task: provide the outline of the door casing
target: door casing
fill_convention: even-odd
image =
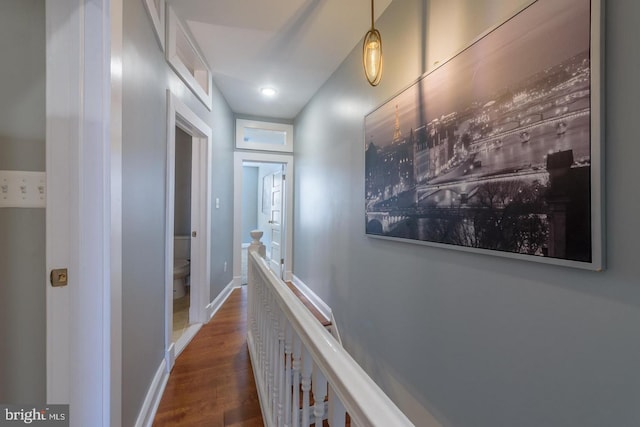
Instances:
[[[191,240],[191,289],[189,323],[202,324],[208,322],[207,307],[210,301],[211,207],[210,189],[212,173],[211,168],[212,144],[212,129],[171,92],[167,91],[168,114],[167,119],[167,172],[166,195],[165,260],[165,316],[166,320],[165,341],[166,359],[168,371],[174,366],[175,358],[184,347],[177,348],[172,341],[173,317],[173,258],[175,179],[175,127],[179,127],[192,137],[192,198],[191,214],[192,220],[191,229],[197,232],[197,236]],[[190,329],[192,334],[198,329]]]
[[[121,160],[120,156],[121,68],[122,0],[46,0],[46,169],[47,173],[46,254],[47,272],[54,268],[68,268],[68,286],[53,289],[45,278],[47,305],[47,364],[46,384],[48,404],[70,404],[71,416],[76,425],[118,426],[120,422],[121,370],[121,276],[119,258],[121,254]]]

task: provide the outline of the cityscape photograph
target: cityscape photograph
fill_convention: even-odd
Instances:
[[[365,204],[366,230],[368,234],[473,248],[582,262],[592,262],[591,168],[592,150],[590,0],[538,0],[365,117]]]

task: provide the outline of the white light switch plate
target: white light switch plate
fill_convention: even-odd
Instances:
[[[18,208],[46,208],[46,172],[16,171],[0,171],[0,208],[5,208],[9,207]]]

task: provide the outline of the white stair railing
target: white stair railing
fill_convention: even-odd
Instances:
[[[262,232],[251,233],[255,240],[249,248],[248,277],[248,345],[265,425],[269,427],[301,427],[313,424],[318,427],[325,421],[332,427],[345,427],[347,412],[352,426],[366,427],[371,426],[390,427],[413,426],[411,422],[384,393],[335,339],[313,316],[286,285],[269,268],[264,259],[264,246],[259,242]]]

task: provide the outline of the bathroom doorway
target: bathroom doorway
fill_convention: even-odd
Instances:
[[[292,280],[292,226],[291,221],[293,210],[293,187],[291,181],[293,174],[293,157],[285,154],[276,154],[245,152],[235,152],[234,160],[234,255],[234,282],[237,287],[247,283],[248,246],[251,241],[250,230],[257,229],[263,231],[262,242],[265,246],[267,258],[271,268],[283,281]]]
[[[173,243],[174,247],[173,284],[173,319],[172,342],[178,342],[179,338],[187,331],[190,323],[189,313],[190,303],[190,269],[191,249],[190,241],[191,237],[192,171],[193,154],[192,149],[192,136],[183,130],[179,126],[175,126],[175,140],[174,213],[174,238]]]
[[[203,324],[208,321],[207,306],[210,302],[211,204],[210,190],[211,176],[211,128],[191,110],[175,96],[168,92],[167,161],[165,250],[165,310],[166,328],[165,336],[167,365],[169,369],[174,365],[175,359],[192,339]],[[177,329],[174,335],[174,323]]]
[[[283,194],[285,171],[285,164],[245,161],[243,165],[242,208],[242,220],[241,285],[247,284],[248,259],[248,248],[251,241],[250,232],[257,229],[263,231],[262,242],[265,246],[266,256],[272,269],[279,277],[283,277],[283,262],[282,245],[283,205],[284,199]]]

